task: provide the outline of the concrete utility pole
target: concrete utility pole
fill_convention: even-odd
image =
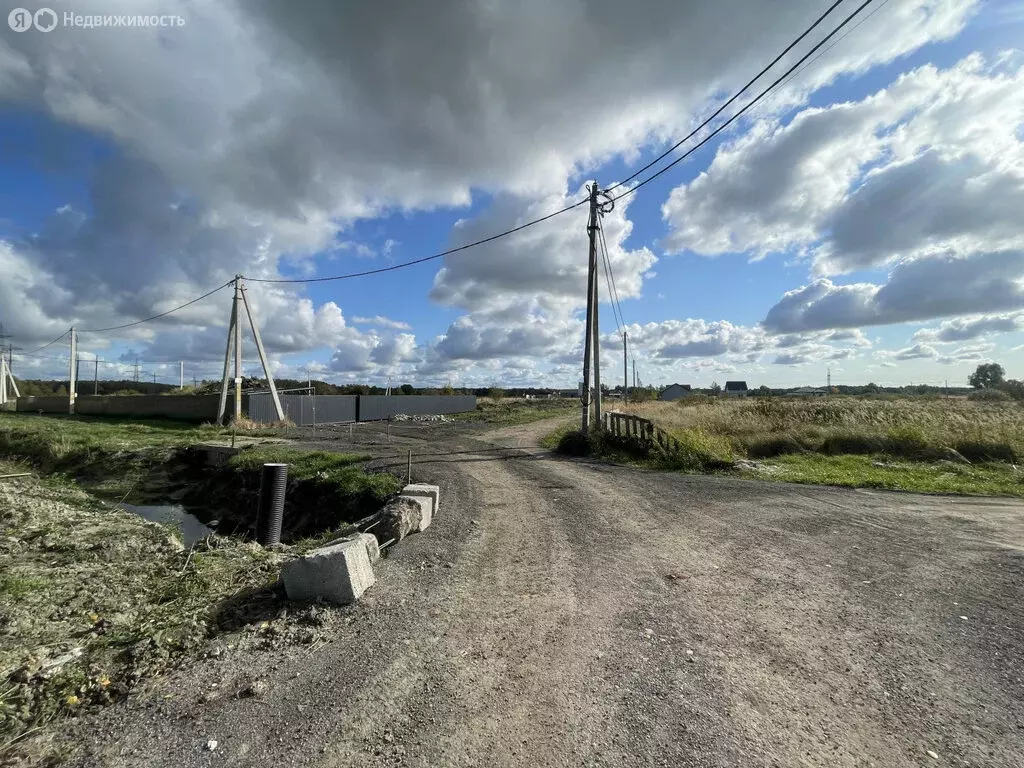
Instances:
[[[624,368],[623,403],[626,402],[628,394],[628,333],[623,329],[623,364]]]
[[[594,337],[595,317],[596,267],[597,202],[598,186],[595,181],[590,187],[590,215],[587,229],[589,241],[588,261],[587,306],[585,333],[583,375],[582,408],[581,430],[585,435],[589,432],[590,424],[591,377],[590,372],[591,354]]]
[[[98,355],[94,355],[94,395],[98,395],[98,368],[99,360]]]
[[[70,348],[69,371],[69,386],[68,390],[69,398],[69,414],[75,414],[76,387],[77,365],[77,342],[76,333],[73,327],[70,330]]]
[[[184,386],[184,372],[183,361],[179,361],[179,390],[183,390]]]
[[[632,360],[633,384],[634,394],[637,387],[637,379],[636,368],[635,357]]]
[[[239,420],[242,414],[242,353],[241,316],[239,310],[241,299],[241,275],[236,275],[234,290],[234,314],[236,318],[234,329],[234,419]]]
[[[234,344],[234,369],[235,399],[234,418],[239,419],[242,414],[242,383],[241,324],[242,320],[240,308],[244,307],[275,408],[277,419],[283,421],[285,417],[258,328],[251,306],[248,301],[242,275],[237,275],[234,281],[235,289],[224,360],[221,395],[218,411],[218,423],[223,423],[226,408],[232,347]]]

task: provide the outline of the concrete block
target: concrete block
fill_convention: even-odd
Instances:
[[[326,543],[323,547],[330,547],[342,543],[350,541],[360,541],[365,545],[370,563],[374,564],[378,562],[380,558],[380,551],[378,541],[374,534],[365,532],[355,534],[339,538]]]
[[[320,598],[336,604],[349,604],[357,599],[376,581],[364,540],[353,539],[317,549],[284,564],[282,568],[282,577],[288,598],[297,601],[312,601]]]
[[[429,497],[432,501],[432,506],[431,515],[437,514],[439,510],[439,487],[436,485],[418,483],[406,485],[400,494],[404,496]]]
[[[406,499],[416,504],[419,508],[418,522],[413,530],[417,532],[421,532],[430,526],[432,519],[433,501],[430,497],[424,496],[409,496],[403,493],[398,497]]]

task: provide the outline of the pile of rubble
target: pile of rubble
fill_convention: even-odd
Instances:
[[[392,418],[393,421],[435,422],[447,423],[453,421],[451,417],[441,414],[423,414],[419,415],[395,414]]]

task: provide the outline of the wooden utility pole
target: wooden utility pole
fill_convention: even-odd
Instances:
[[[587,229],[589,240],[588,264],[587,301],[587,312],[586,316],[583,371],[583,390],[581,394],[582,408],[581,430],[585,434],[589,433],[590,422],[591,379],[590,374],[591,351],[594,333],[594,304],[596,277],[597,198],[598,186],[595,181],[590,190],[590,215]]]

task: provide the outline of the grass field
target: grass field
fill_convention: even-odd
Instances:
[[[0,475],[33,470],[42,477],[0,479],[0,765],[27,735],[65,715],[121,698],[139,684],[198,651],[213,637],[247,627],[252,631],[299,632],[302,638],[313,636],[293,618],[274,622],[284,600],[275,587],[280,557],[238,537],[210,537],[185,550],[175,529],[149,522],[119,508],[118,501],[152,478],[180,448],[228,436],[226,430],[169,422],[133,422],[92,418],[0,413]],[[233,458],[222,474],[250,477],[267,461],[286,461],[292,479],[301,482],[292,492],[306,494],[309,508],[326,497],[334,510],[348,503],[378,504],[399,489],[400,483],[393,475],[365,473],[362,466],[367,456],[302,451],[275,443],[248,449]],[[294,541],[294,551],[303,551],[319,542],[314,538]],[[74,478],[108,502],[86,493],[68,478]]]
[[[455,419],[461,421],[480,422],[496,426],[510,426],[523,424],[568,414],[580,408],[578,399],[562,398],[547,399],[504,398],[498,399],[482,397],[478,399],[477,411],[456,415]]]
[[[676,401],[615,405],[619,409],[649,419],[683,444],[678,456],[666,468],[708,472],[741,462],[742,472],[784,481],[924,491],[1024,496],[1024,474],[1016,466],[1024,456],[1024,407],[1018,402],[981,402],[958,398],[877,398],[835,397],[815,399],[779,398],[715,399],[697,396]],[[562,436],[552,435],[547,442],[552,446]]]

